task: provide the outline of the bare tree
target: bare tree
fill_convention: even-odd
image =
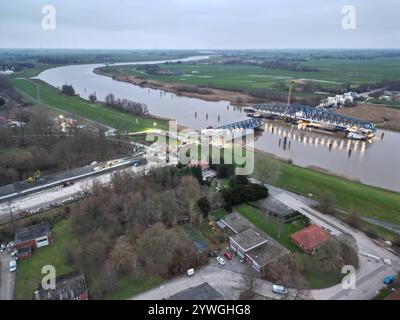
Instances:
[[[319,201],[321,209],[326,213],[330,214],[334,214],[336,209],[336,201],[334,196],[330,191],[324,190],[319,197]]]
[[[271,159],[262,158],[257,161],[255,165],[255,169],[254,176],[263,184],[271,184],[277,180],[279,178],[280,174],[280,166],[278,162]]]

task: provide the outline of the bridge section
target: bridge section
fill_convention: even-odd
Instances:
[[[217,129],[225,130],[244,129],[259,129],[261,128],[263,124],[262,120],[254,118],[250,119],[249,119],[233,123],[221,126],[216,128]]]
[[[268,114],[287,118],[295,120],[301,120],[313,123],[318,123],[325,125],[335,126],[339,129],[345,130],[350,128],[361,129],[372,132],[376,132],[376,128],[374,124],[370,122],[347,116],[331,112],[321,108],[301,105],[291,105],[269,104],[260,104],[254,106],[253,109],[258,112],[262,112]]]

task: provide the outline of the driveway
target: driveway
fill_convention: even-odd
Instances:
[[[15,278],[15,272],[13,272],[13,273],[9,271],[9,262],[11,259],[10,254],[7,252],[4,252],[0,253],[0,300],[12,300],[14,296]]]
[[[224,300],[238,300],[242,292],[249,289],[249,275],[250,271],[252,275],[259,276],[257,273],[253,273],[253,268],[248,264],[240,263],[238,257],[233,257],[231,261],[226,261],[226,265],[223,266],[219,265],[215,258],[211,258],[208,265],[195,271],[195,275],[189,277],[185,275],[174,279],[164,283],[158,287],[130,298],[136,300],[159,300],[166,299],[188,288],[198,286],[206,282],[216,290],[222,296]],[[264,299],[282,299],[287,298],[291,299],[295,296],[296,290],[289,290],[289,296],[283,296],[272,292],[272,283],[255,277],[253,284],[253,291],[260,295]]]
[[[349,226],[336,218],[332,216],[323,214],[313,209],[303,202],[301,198],[292,196],[290,193],[275,188],[271,194],[285,204],[309,217],[311,221],[317,224],[328,228],[338,234],[344,233],[350,235],[354,238],[358,248],[359,266],[356,272],[356,289],[343,289],[341,284],[326,289],[310,291],[314,299],[323,300],[327,299],[334,300],[346,299],[361,300],[368,300],[374,297],[379,290],[384,287],[383,280],[385,276],[393,274],[394,276],[400,269],[400,258],[391,252],[382,244],[371,239],[362,232]],[[391,266],[384,263],[382,259],[390,259],[392,263]]]

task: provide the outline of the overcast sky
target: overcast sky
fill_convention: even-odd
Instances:
[[[116,48],[136,49],[143,48],[154,49],[175,48],[190,49],[194,48],[213,49],[316,48],[400,48],[400,0],[199,0],[16,0],[0,0],[0,48]],[[42,7],[47,4],[56,7],[56,30],[46,30],[42,29]],[[356,30],[344,30],[341,26],[343,16],[341,8],[346,5],[353,5],[356,10]]]

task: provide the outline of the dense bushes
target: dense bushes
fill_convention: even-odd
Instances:
[[[65,84],[61,87],[61,92],[67,95],[73,96],[74,94],[75,96],[75,91],[73,87],[71,86],[73,85],[69,85]]]
[[[255,201],[268,197],[268,189],[264,186],[257,184],[250,183],[246,185],[239,185],[223,190],[223,197],[226,205],[231,206],[238,205],[244,202]]]

